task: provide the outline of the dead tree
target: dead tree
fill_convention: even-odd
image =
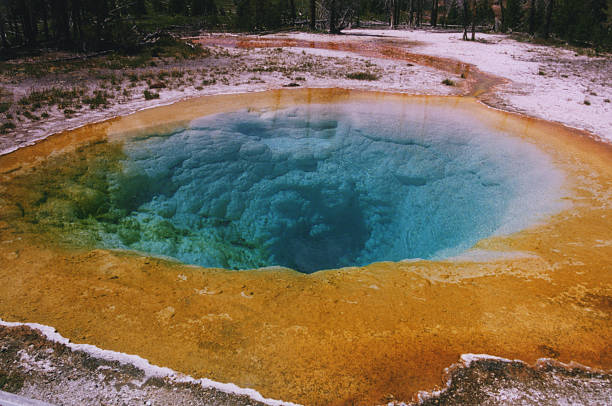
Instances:
[[[386,1],[389,11],[389,25],[391,29],[396,29],[398,24],[399,24],[400,6],[400,1],[402,0],[388,0]]]
[[[338,34],[351,23],[355,14],[355,5],[353,1],[339,0],[327,0],[322,3],[321,12],[322,10],[322,16],[326,18],[328,22],[329,32],[333,34]]]

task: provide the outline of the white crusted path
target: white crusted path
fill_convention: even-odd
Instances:
[[[483,41],[462,41],[462,33],[436,32],[421,30],[347,30],[346,33],[355,34],[385,36],[410,41],[410,51],[433,56],[453,58],[474,65],[480,70],[511,80],[509,84],[499,89],[499,95],[518,111],[547,120],[559,122],[575,128],[585,129],[612,143],[612,59],[610,55],[596,57],[580,56],[570,50],[519,42],[504,35],[477,34],[477,38]]]

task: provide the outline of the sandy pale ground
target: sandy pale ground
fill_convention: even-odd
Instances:
[[[345,35],[292,33],[261,36],[208,35],[192,39],[210,47],[213,57],[193,63],[184,62],[176,66],[184,70],[202,70],[194,79],[168,89],[159,90],[160,99],[146,101],[142,94],[147,85],[141,82],[130,91],[130,96],[119,96],[105,109],[84,109],[68,119],[57,109],[49,110],[50,118],[19,122],[16,130],[0,138],[0,153],[5,153],[70,128],[197,96],[258,91],[282,88],[293,83],[302,87],[326,88],[333,87],[418,94],[444,95],[465,94],[471,91],[469,83],[483,78],[470,76],[470,67],[491,75],[483,87],[491,92],[483,99],[493,106],[587,130],[604,139],[612,138],[612,60],[609,56],[595,57],[579,56],[568,50],[521,43],[500,35],[479,34],[480,42],[460,41],[460,34],[424,31],[372,30],[348,30]],[[85,78],[75,84],[75,76],[59,74],[33,80],[3,79],[2,87],[17,99],[28,94],[32,90],[57,86],[69,88],[76,85],[99,86],[98,81]],[[346,74],[361,71],[374,72],[380,79],[371,82],[347,79]],[[452,88],[441,83],[445,79],[451,79],[458,85]],[[199,86],[204,79],[208,84],[214,77],[216,83]],[[157,71],[152,68],[142,72]]]
[[[20,219],[29,202],[28,183],[45,156],[68,157],[84,145],[104,145],[140,131],[143,123],[154,128],[171,128],[200,115],[242,107],[294,105],[307,99],[329,102],[350,98],[397,98],[401,96],[330,90],[295,90],[194,100],[69,132],[0,158],[3,200],[0,205],[0,256],[6,265],[0,279],[0,314],[4,320],[41,323],[55,327],[65,338],[143,357],[155,363],[195,377],[204,377],[258,390],[265,397],[307,404],[368,404],[411,400],[421,391],[443,387],[444,369],[468,353],[484,353],[534,363],[541,358],[554,358],[567,363],[575,361],[592,368],[610,370],[612,363],[610,341],[612,230],[612,149],[593,137],[558,125],[492,110],[470,98],[422,98],[428,103],[449,103],[495,128],[507,131],[540,147],[566,175],[569,207],[545,223],[513,235],[482,240],[476,247],[488,251],[527,252],[529,256],[500,256],[484,260],[464,259],[442,262],[381,263],[359,268],[329,271],[305,275],[282,269],[236,273],[229,271],[191,267],[131,253],[100,250],[76,250],[55,244],[53,236],[38,232]],[[338,86],[420,93],[446,94],[455,92],[478,95],[493,104],[502,102],[519,111],[521,104],[508,95],[519,85],[502,78],[500,70],[488,74],[476,61],[423,57],[423,39],[365,37],[335,37],[292,34],[269,38],[203,37],[204,43],[223,43],[234,52],[272,53],[279,46],[290,47],[286,55],[338,58],[368,59],[392,79],[365,83],[328,79]],[[602,389],[584,385],[596,405],[602,390],[610,390],[608,375],[597,376]],[[596,137],[607,137],[605,117],[590,127]],[[575,122],[577,115],[559,113],[559,122],[590,128]],[[309,87],[323,86],[327,81],[314,75],[305,79]],[[401,89],[396,88],[399,63],[401,76],[411,75]],[[512,401],[512,388],[511,384],[497,391]],[[522,90],[537,99],[536,87],[527,83]],[[124,112],[143,106],[141,101],[123,105]],[[440,83],[449,76],[460,85],[451,88]],[[572,103],[559,103],[558,109],[571,111]],[[162,94],[159,104],[177,100]],[[544,108],[536,106],[531,115],[543,115]],[[270,79],[260,89],[281,84]],[[588,75],[601,74],[594,66]],[[29,134],[18,142],[30,142]]]
[[[609,141],[612,139],[612,58],[608,55],[592,57],[577,54],[571,50],[542,46],[519,42],[502,35],[478,34],[478,42],[462,41],[460,33],[450,33],[421,31],[365,30],[352,30],[347,33],[375,35],[396,39],[399,47],[406,42],[412,52],[441,57],[456,59],[473,65],[482,71],[505,79],[504,85],[497,87],[494,91],[499,97],[498,105],[506,110],[515,111],[589,131]]]
[[[134,69],[135,73],[142,76],[154,75],[163,70],[185,72],[185,76],[163,89],[154,89],[160,99],[145,100],[142,92],[150,86],[144,81],[130,83],[127,73],[107,72],[103,74],[116,76],[121,88],[128,89],[129,95],[125,96],[121,90],[113,91],[108,82],[100,81],[87,72],[64,74],[53,74],[37,79],[17,79],[4,76],[2,86],[5,92],[12,94],[16,105],[18,100],[32,91],[55,87],[69,89],[79,86],[94,89],[104,85],[105,90],[115,95],[106,108],[91,109],[84,107],[67,118],[60,109],[55,107],[48,110],[49,117],[36,120],[23,119],[17,123],[17,128],[6,135],[0,136],[0,153],[6,153],[44,138],[54,133],[110,118],[198,96],[255,92],[292,86],[322,88],[337,87],[368,90],[382,90],[413,94],[454,95],[463,92],[462,81],[457,75],[457,87],[444,86],[441,82],[450,75],[430,67],[411,64],[399,64],[388,58],[363,57],[356,52],[319,52],[315,49],[300,50],[289,47],[266,46],[261,48],[247,46],[249,42],[260,38],[248,36],[243,37],[207,36],[199,40],[211,50],[211,56],[206,58],[183,61],[155,68]],[[346,75],[353,72],[369,72],[377,76],[378,80],[370,81],[348,79]],[[237,46],[237,38],[243,38],[244,46]]]

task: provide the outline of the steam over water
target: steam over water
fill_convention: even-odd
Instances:
[[[175,257],[190,264],[238,269],[280,265],[308,273],[323,269],[364,265],[379,261],[395,261],[411,258],[437,259],[459,254],[490,234],[515,232],[559,208],[558,198],[563,179],[544,154],[526,142],[491,130],[473,119],[447,108],[387,103],[374,107],[363,102],[328,105],[312,105],[267,112],[242,111],[213,115],[192,121],[188,128],[172,134],[161,134],[132,140],[123,147],[127,157],[111,185],[112,200],[126,213],[117,231],[104,235],[104,244]]]

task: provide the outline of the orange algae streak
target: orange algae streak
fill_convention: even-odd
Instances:
[[[288,38],[268,38],[241,36],[205,36],[192,38],[193,41],[203,45],[214,45],[235,47],[245,49],[282,47],[323,49],[353,53],[367,57],[389,59],[407,62],[429,67],[455,75],[460,75],[466,79],[466,94],[473,96],[482,96],[490,91],[496,86],[504,83],[505,79],[478,70],[474,65],[449,58],[439,57],[411,52],[406,50],[415,43],[407,41],[400,41],[392,39],[378,39],[374,41],[352,40],[348,36],[343,42],[329,41],[317,41]]]
[[[484,353],[532,362],[541,357],[555,357],[564,362],[575,361],[595,368],[612,368],[611,326],[612,294],[612,148],[561,126],[492,110],[469,98],[417,97],[326,89],[283,91],[195,99],[55,136],[41,143],[0,158],[0,233],[1,239],[0,318],[13,321],[31,321],[54,326],[64,336],[104,348],[141,355],[154,363],[192,375],[254,388],[266,396],[312,405],[381,403],[392,400],[410,400],[417,391],[440,387],[444,368],[458,360],[461,353]],[[476,248],[498,252],[525,252],[531,255],[495,257],[477,262],[467,259],[373,264],[366,267],[324,271],[309,275],[282,269],[231,271],[194,267],[120,251],[77,249],[55,243],[53,237],[21,224],[29,208],[18,200],[38,202],[28,195],[27,179],[34,179],[53,157],[78,156],[83,145],[98,147],[112,164],[122,138],[181,126],[198,116],[242,108],[272,109],[307,103],[329,103],[349,100],[394,101],[452,106],[498,130],[507,131],[541,148],[566,175],[568,208],[545,222],[513,235],[495,237],[479,242]],[[64,173],[48,171],[49,182]],[[21,188],[11,188],[19,178]]]

